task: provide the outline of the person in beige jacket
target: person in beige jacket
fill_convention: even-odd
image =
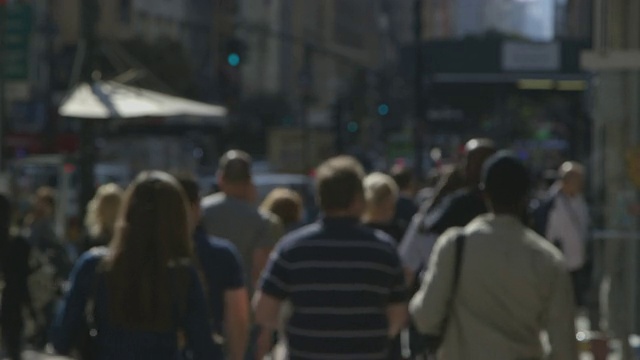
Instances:
[[[439,359],[453,360],[486,359],[532,360],[536,359],[573,360],[578,358],[575,336],[573,292],[562,254],[550,243],[525,226],[523,221],[530,187],[528,170],[514,155],[501,151],[486,162],[483,171],[483,191],[491,213],[479,216],[464,228],[451,228],[437,240],[423,284],[410,303],[410,312],[417,330],[427,334],[438,334],[444,328],[444,336]],[[465,238],[457,287],[453,290],[456,241],[461,231]],[[545,355],[540,338],[542,332],[547,332],[550,345],[550,353]]]

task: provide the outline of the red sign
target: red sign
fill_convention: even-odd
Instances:
[[[41,135],[13,133],[11,134],[7,134],[5,138],[5,146],[9,149],[17,151],[23,151],[30,154],[59,153],[72,153],[78,150],[79,146],[79,137],[75,134],[60,134],[56,136],[50,148],[48,150]]]

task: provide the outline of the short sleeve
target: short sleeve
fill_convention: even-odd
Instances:
[[[224,267],[226,274],[223,286],[225,290],[232,290],[241,288],[245,286],[244,270],[242,263],[241,258],[237,249],[232,243],[228,243],[225,249],[225,255],[224,257],[226,266]]]
[[[286,252],[281,245],[272,252],[272,253],[268,263],[262,275],[260,282],[259,289],[266,294],[283,300],[289,297],[289,266],[286,260]]]
[[[189,273],[190,279],[190,285],[188,291],[188,303],[185,324],[185,330],[189,347],[193,352],[193,360],[216,359],[222,359],[222,349],[214,343],[211,336],[212,330],[207,316],[208,312],[206,305],[205,295],[195,269],[191,269]]]

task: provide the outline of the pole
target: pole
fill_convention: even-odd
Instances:
[[[5,56],[5,33],[8,15],[7,14],[7,4],[6,0],[0,0],[0,173],[4,170],[6,165],[5,162],[6,155],[4,151],[5,149],[5,131],[7,123],[5,100],[5,88],[6,84],[5,79],[5,68],[4,64]]]
[[[80,220],[83,220],[86,213],[86,206],[94,195],[95,185],[95,176],[94,171],[96,150],[95,147],[95,124],[93,120],[85,119],[80,119],[80,149],[79,164],[80,186],[79,207],[80,205]],[[79,27],[80,33],[80,38],[84,46],[84,58],[78,58],[81,64],[79,82],[93,83],[92,74],[94,70],[94,57],[96,46],[96,39],[95,28],[98,17],[98,8],[96,0],[80,0],[81,27]]]
[[[415,111],[413,125],[414,159],[414,171],[416,176],[419,181],[423,179],[423,132],[422,132],[426,107],[425,104],[423,84],[424,78],[424,70],[422,44],[422,0],[414,0],[414,4],[415,56],[414,93]]]
[[[302,148],[303,170],[306,175],[312,168],[311,161],[311,141],[309,121],[309,105],[313,90],[312,67],[312,45],[307,42],[304,46],[303,62],[300,74],[301,92],[301,116],[302,144]]]
[[[55,151],[54,146],[57,132],[57,128],[51,111],[52,103],[53,81],[54,60],[53,47],[55,25],[53,21],[53,0],[46,1],[46,13],[42,30],[42,36],[44,40],[44,60],[42,60],[46,69],[46,74],[43,79],[42,96],[42,102],[45,114],[45,127],[47,143],[47,148]]]

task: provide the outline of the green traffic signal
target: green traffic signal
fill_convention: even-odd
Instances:
[[[239,54],[235,53],[231,53],[230,55],[229,53],[227,60],[229,65],[233,67],[235,67],[239,66],[240,62],[240,58]]]
[[[389,105],[388,105],[385,103],[378,105],[378,113],[380,116],[384,116],[388,115],[390,110]]]

